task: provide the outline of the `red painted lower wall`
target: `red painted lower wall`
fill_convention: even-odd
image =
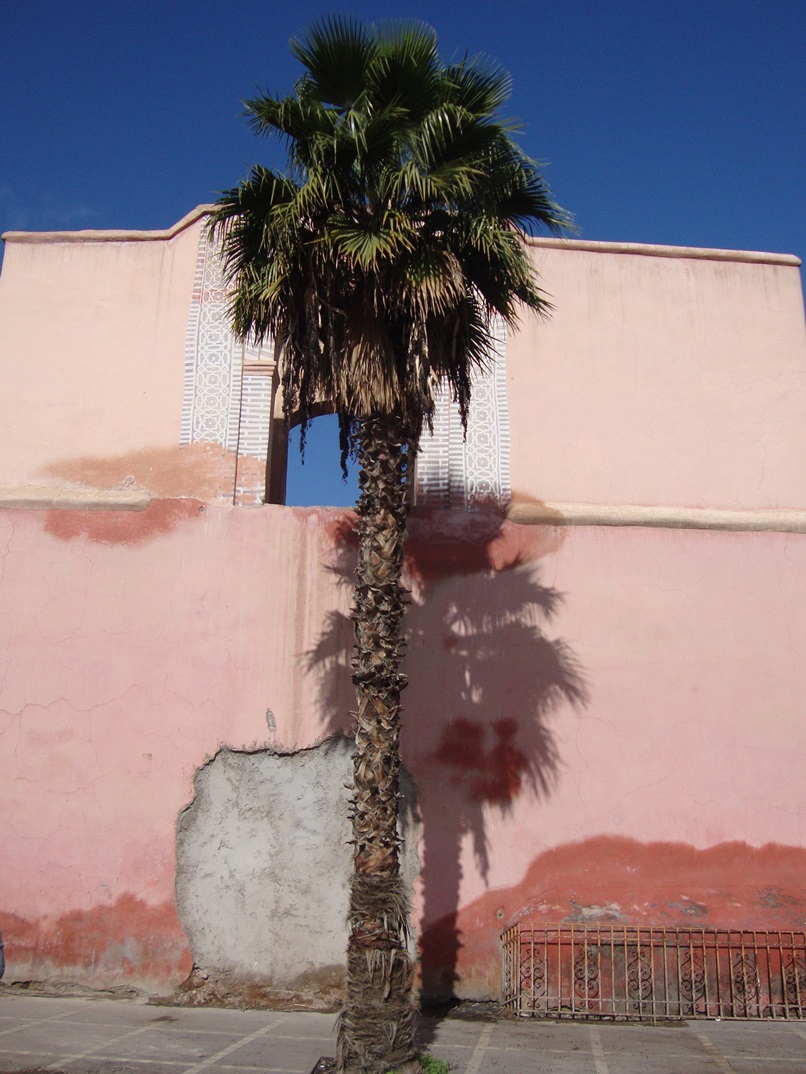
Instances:
[[[806,922],[806,849],[771,845],[753,848],[741,843],[726,843],[702,851],[679,843],[639,843],[629,839],[604,836],[557,848],[541,855],[530,864],[522,881],[513,887],[488,891],[469,905],[427,927],[421,939],[422,987],[427,996],[443,997],[454,992],[463,996],[500,996],[501,958],[499,936],[504,929],[519,921],[536,924],[577,923],[582,924],[611,923],[628,925],[769,930],[803,929]]]
[[[70,912],[58,917],[29,920],[0,911],[0,931],[4,935],[6,960],[14,967],[15,978],[34,982],[72,981],[100,989],[131,987],[162,992],[181,983],[190,973],[192,960],[173,902],[151,907],[134,896],[123,896],[111,905]]]

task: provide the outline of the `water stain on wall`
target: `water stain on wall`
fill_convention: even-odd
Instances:
[[[425,588],[441,579],[466,576],[490,571],[499,572],[514,569],[536,561],[558,550],[565,538],[565,529],[552,526],[525,526],[507,521],[500,511],[466,511],[415,507],[411,512],[407,524],[405,547],[405,574],[408,581]],[[338,550],[354,552],[358,545],[357,518],[355,512],[345,512],[327,520],[325,526],[328,541]],[[340,571],[349,572],[349,565],[346,561],[337,565]]]
[[[47,532],[62,540],[71,540],[82,537],[99,544],[135,545],[157,536],[170,532],[186,520],[203,517],[204,506],[200,501],[187,499],[163,499],[152,501],[144,511],[78,510],[51,510],[47,512],[44,527]]]
[[[148,491],[158,498],[194,497],[200,499],[216,499],[223,495],[230,499],[234,487],[235,453],[213,443],[197,442],[191,444],[145,449],[120,455],[66,459],[50,465],[44,471],[48,477],[101,489],[133,485]]]

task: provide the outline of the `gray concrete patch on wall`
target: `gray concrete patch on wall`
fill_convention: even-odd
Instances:
[[[176,905],[195,963],[192,985],[202,1001],[207,998],[259,999],[258,992],[279,999],[325,1006],[338,1001],[343,987],[347,929],[348,885],[351,867],[349,808],[352,742],[340,734],[312,748],[293,753],[235,751],[224,747],[195,774],[195,799],[180,815],[177,832]],[[412,783],[404,773],[401,833],[404,839],[404,876],[411,887],[419,871],[419,830]]]

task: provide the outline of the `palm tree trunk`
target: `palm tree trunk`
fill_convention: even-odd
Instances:
[[[402,1067],[414,1058],[414,1011],[411,1000],[413,967],[407,948],[410,903],[400,877],[398,836],[400,694],[407,681],[399,669],[405,643],[401,632],[406,593],[400,582],[407,511],[406,488],[407,438],[403,423],[396,417],[375,415],[360,421],[359,548],[353,613],[355,648],[353,679],[357,693],[352,814],[354,859],[349,918],[347,1002],[339,1023],[337,1068],[341,1071],[380,1074]]]

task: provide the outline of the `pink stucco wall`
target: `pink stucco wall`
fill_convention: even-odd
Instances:
[[[0,348],[6,385],[0,401],[0,420],[6,432],[6,447],[0,460],[0,486],[66,484],[112,487],[127,482],[162,496],[217,496],[232,470],[232,461],[218,445],[179,447],[178,435],[183,399],[184,351],[199,237],[204,218],[196,211],[165,233],[83,233],[8,237],[0,286]]]
[[[193,797],[192,779],[198,767],[224,743],[239,748],[306,745],[328,733],[316,711],[314,682],[302,672],[302,661],[335,597],[333,584],[318,571],[321,529],[318,517],[280,508],[251,513],[184,500],[155,501],[146,512],[3,511],[4,597],[3,781],[4,855],[15,867],[4,871],[2,907],[6,914],[53,929],[65,913],[102,914],[124,898],[173,912],[175,824],[180,811]],[[183,949],[181,931],[174,919],[176,958]],[[269,732],[267,710],[277,713],[277,734]],[[107,984],[122,967],[115,964],[99,978]],[[143,967],[123,966],[137,978]],[[12,943],[19,929],[4,928]],[[58,951],[48,959],[59,966]]]
[[[594,906],[621,921],[687,923],[692,904],[700,924],[794,925],[802,918],[806,862],[802,792],[806,545],[801,537],[589,528],[565,532],[503,524],[487,569],[471,528],[458,564],[455,543],[441,545],[438,519],[416,519],[405,757],[418,789],[423,825],[423,873],[416,902],[434,960],[462,912],[461,991],[481,995],[496,988],[495,944],[501,922],[528,910],[553,921]],[[2,873],[3,924],[17,977],[88,976],[98,986],[127,977],[146,985],[177,983],[190,966],[173,906],[175,823],[191,797],[193,773],[223,744],[238,748],[305,746],[345,725],[350,689],[345,673],[333,707],[304,661],[324,630],[327,611],[344,612],[348,595],[324,566],[339,561],[337,514],[275,507],[259,511],[163,500],[143,514],[126,513],[123,527],[104,512],[4,512],[5,671],[2,733],[4,852],[15,867]],[[137,955],[119,953],[110,921],[120,906]],[[778,865],[748,872],[747,855],[769,843],[778,848]],[[726,844],[736,844],[735,861],[708,875],[708,859]],[[589,699],[575,707],[561,692],[577,672]],[[663,843],[695,856],[671,874]],[[569,858],[559,879],[538,863],[549,853]],[[562,593],[551,621],[541,612],[552,587]],[[131,921],[135,904],[144,918],[141,935]],[[606,855],[594,848],[603,837],[613,841]],[[88,950],[76,955],[78,929]]]
[[[199,224],[156,241],[10,243],[0,287],[0,341],[8,440],[0,485],[143,488],[154,496],[147,510],[0,510],[0,747],[2,839],[0,918],[11,979],[76,979],[101,987],[125,982],[165,991],[183,979],[192,964],[174,902],[176,817],[192,797],[195,771],[221,747],[301,749],[348,725],[349,689],[349,515],[316,509],[238,508],[220,501],[229,464],[222,449],[178,448],[184,334]],[[803,791],[806,624],[806,535],[795,533],[515,525],[490,516],[418,511],[412,520],[407,569],[412,590],[404,755],[419,792],[423,872],[414,893],[426,988],[472,995],[496,994],[499,930],[515,918],[798,927],[806,915],[806,802]],[[525,500],[733,507],[803,506],[806,347],[797,265],[537,246],[533,249],[558,310],[549,324],[525,324],[509,345],[513,488]],[[340,680],[309,659],[325,632]]]
[[[511,460],[513,497],[551,501],[729,508],[803,507],[806,502],[806,444],[800,432],[806,412],[806,332],[799,262],[794,257],[535,239],[531,251],[555,310],[548,320],[526,319],[506,350],[513,447]]]
[[[693,533],[666,530],[582,528],[559,532],[533,531],[535,559],[525,569],[440,582],[428,602],[435,616],[426,633],[442,642],[441,650],[425,641],[417,655],[425,669],[409,693],[412,716],[406,741],[424,802],[426,942],[439,981],[439,955],[461,932],[457,971],[468,994],[496,990],[496,924],[519,918],[549,922],[564,920],[776,928],[800,926],[806,909],[803,788],[804,582],[806,544],[801,536]],[[541,718],[541,684],[556,679],[556,643],[565,642],[585,681],[588,702],[575,708],[565,701]],[[458,690],[449,672],[455,633],[466,635],[480,607],[494,607],[499,624],[470,632],[468,688]],[[526,600],[553,648],[502,622]],[[563,597],[551,622],[537,616],[541,587],[556,587]],[[456,845],[461,847],[457,898],[442,886]],[[430,707],[433,719],[416,726],[420,699]],[[498,729],[508,721],[516,727],[504,750]],[[480,739],[480,749],[461,749],[463,744]]]

